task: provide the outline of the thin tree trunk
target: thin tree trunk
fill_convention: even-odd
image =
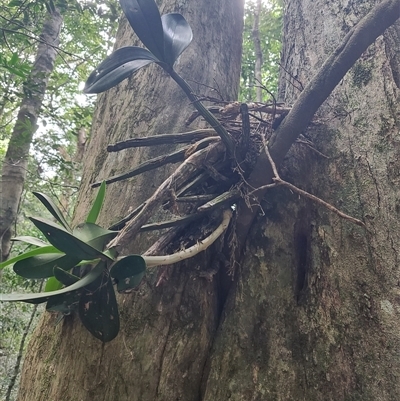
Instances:
[[[255,53],[255,71],[254,71],[256,83],[255,82],[256,88],[256,101],[261,103],[262,99],[262,90],[261,86],[262,80],[261,67],[262,69],[263,58],[260,40],[259,23],[262,5],[261,0],[257,0],[256,9],[255,9],[253,26],[252,31]]]
[[[58,10],[53,10],[47,17],[44,23],[35,61],[31,72],[24,87],[24,97],[21,104],[3,164],[0,185],[0,236],[1,240],[0,261],[7,259],[10,249],[10,240],[17,215],[27,171],[30,147],[33,135],[37,128],[37,121],[50,75],[53,70],[57,52],[54,46],[59,46],[59,35],[62,23],[62,17]]]

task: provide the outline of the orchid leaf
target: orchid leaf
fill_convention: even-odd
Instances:
[[[64,285],[67,286],[71,285],[79,281],[80,278],[58,267],[54,267],[54,277],[60,282]]]
[[[104,201],[105,195],[106,185],[105,181],[103,181],[97,193],[97,194],[96,198],[88,215],[86,222],[89,223],[96,223],[99,214]]]
[[[90,75],[86,83],[84,90],[85,93],[101,93],[115,86],[123,80],[146,65],[159,60],[156,57],[146,49],[138,47],[124,47],[115,51],[102,62]]]
[[[49,246],[50,244],[35,237],[29,236],[19,236],[12,238],[11,241],[18,241],[23,242],[28,244],[33,245],[40,247]]]
[[[108,242],[118,234],[118,231],[113,231],[105,229],[95,224],[91,223],[84,223],[77,226],[73,231],[73,235],[84,242],[88,244],[97,250],[102,251],[106,243]]]
[[[70,314],[78,305],[81,293],[80,291],[73,291],[75,292],[64,294],[58,295],[51,298],[47,301],[46,308],[47,311],[56,312],[60,312],[64,314]],[[80,278],[58,267],[54,267],[54,276],[48,280],[54,279],[66,286],[72,285],[80,280]]]
[[[58,295],[53,297],[48,300],[46,306],[46,310],[50,312],[58,312],[62,313],[66,315],[70,314],[72,311],[76,309],[79,303],[80,295],[81,295],[80,291],[76,291],[65,294]]]
[[[116,337],[119,331],[120,325],[119,318],[118,307],[114,290],[108,271],[104,269],[102,274],[88,286],[83,289],[79,302],[79,315],[83,324],[92,335],[104,342],[110,341]]]
[[[58,207],[53,201],[51,198],[44,194],[39,192],[32,192],[43,204],[47,209],[53,216],[63,227],[69,231],[71,231],[71,229],[69,225],[65,219],[62,213]]]
[[[51,244],[61,251],[70,256],[78,258],[80,260],[88,260],[95,259],[101,256],[109,257],[101,252],[78,238],[58,225],[45,219],[37,218],[30,218],[35,225],[44,235]]]
[[[154,0],[120,0],[120,4],[132,28],[142,42],[159,61],[164,61],[164,35],[159,10]]]
[[[111,267],[110,272],[111,277],[114,278],[117,285],[117,292],[123,292],[133,289],[139,285],[145,273],[146,267],[145,261],[142,256],[138,255],[130,255],[119,260]]]
[[[51,245],[47,245],[49,246],[45,246],[38,248],[32,250],[24,253],[0,263],[0,269],[1,269],[9,265],[15,264],[19,261],[30,258],[37,255],[56,253],[62,254],[62,252],[60,251],[55,247]]]
[[[46,283],[44,291],[47,292],[53,292],[58,290],[62,288],[63,286],[63,284],[53,276],[54,277],[50,277],[46,282]]]
[[[48,278],[54,275],[53,271],[56,266],[64,270],[69,270],[78,264],[82,260],[72,256],[66,255],[63,253],[50,253],[30,257],[16,262],[13,268],[15,273],[22,277],[30,279]]]
[[[193,36],[192,30],[190,26],[182,15],[178,13],[173,13],[169,14],[166,14],[161,17],[163,27],[164,35],[165,62],[171,66],[172,66],[180,55],[188,46],[191,43]]]
[[[105,267],[105,263],[99,263],[97,266],[81,279],[77,282],[60,290],[54,291],[50,293],[46,292],[31,294],[0,294],[0,301],[5,301],[9,302],[14,301],[20,301],[37,304],[45,302],[51,298],[58,295],[65,294],[78,290],[90,284],[100,276],[103,271]]]

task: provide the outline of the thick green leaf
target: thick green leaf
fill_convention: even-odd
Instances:
[[[53,246],[49,245],[48,245],[49,246],[45,246],[38,248],[32,250],[24,253],[13,258],[9,259],[4,262],[0,263],[0,269],[24,259],[30,258],[34,256],[39,255],[53,253],[59,253],[59,254],[63,253]]]
[[[95,259],[101,256],[106,256],[101,252],[73,235],[58,225],[48,220],[39,218],[30,218],[35,225],[44,235],[51,244],[61,251],[80,260],[88,260]]]
[[[64,285],[67,286],[71,285],[79,281],[80,278],[58,267],[54,267],[54,277],[60,282]]]
[[[103,181],[98,191],[96,198],[88,215],[87,218],[86,222],[89,223],[96,223],[99,214],[104,201],[105,195],[106,185],[105,181]]]
[[[120,327],[118,307],[114,290],[108,271],[104,270],[102,275],[90,285],[84,288],[81,295],[79,303],[79,315],[83,324],[92,335],[104,342],[110,341],[116,337]]]
[[[46,306],[47,311],[55,312],[59,312],[65,314],[69,314],[78,307],[81,291],[78,290],[71,293],[64,294],[58,295],[48,300]],[[55,266],[54,271],[54,277],[61,283],[66,286],[71,285],[79,281],[80,278]]]
[[[120,0],[120,4],[132,28],[142,42],[160,61],[164,61],[164,37],[160,14],[157,6],[154,0]]]
[[[50,244],[39,239],[35,237],[29,236],[20,236],[10,239],[13,241],[18,241],[26,243],[40,247],[49,246]]]
[[[54,277],[50,277],[46,282],[44,292],[51,292],[59,290],[63,287],[63,284],[58,280]]]
[[[182,15],[178,13],[172,13],[170,14],[166,14],[161,17],[164,35],[165,62],[171,66],[172,66],[180,55],[188,46],[192,42],[193,34],[190,26]]]
[[[8,302],[19,301],[37,304],[42,303],[47,301],[51,298],[58,295],[65,294],[78,290],[88,285],[97,279],[101,274],[105,268],[105,264],[101,261],[98,265],[85,276],[77,282],[60,290],[51,292],[52,293],[46,292],[31,294],[0,294],[0,301],[4,301]]]
[[[123,80],[146,65],[159,60],[147,50],[139,47],[124,47],[115,51],[102,62],[90,75],[86,82],[84,90],[85,93],[101,93],[115,86]]]
[[[60,269],[69,270],[78,264],[82,260],[72,256],[61,253],[51,253],[49,254],[38,255],[16,262],[13,268],[15,273],[24,278],[33,279],[47,278],[54,275],[54,269],[57,265]]]
[[[81,294],[80,290],[72,292],[66,294],[58,295],[53,297],[48,300],[46,306],[46,310],[52,312],[59,312],[68,315],[78,307],[79,301]]]
[[[116,281],[117,287],[118,292],[124,292],[133,289],[139,285],[145,273],[146,267],[145,261],[142,256],[138,255],[130,255],[118,261],[111,267],[110,272],[111,277]]]
[[[69,231],[71,231],[71,229],[57,205],[55,204],[51,198],[44,194],[39,192],[32,192],[43,204],[58,222],[63,226]]]
[[[108,242],[118,234],[118,231],[113,231],[105,229],[95,224],[91,223],[84,223],[77,226],[73,231],[73,235],[94,248],[100,251],[103,250],[104,246]]]

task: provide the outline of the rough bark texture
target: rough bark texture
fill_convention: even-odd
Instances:
[[[283,188],[270,192],[262,205],[263,211],[251,232],[235,289],[231,293],[213,350],[204,400],[394,400],[400,397],[399,328],[400,311],[398,255],[400,244],[398,216],[399,150],[399,86],[398,82],[399,24],[390,29],[368,49],[320,110],[319,123],[311,126],[304,134],[315,142],[315,147],[331,158],[326,159],[297,143],[287,158],[282,173],[289,180],[365,222],[368,231],[351,224]],[[285,38],[282,64],[304,86],[350,28],[373,6],[373,2],[288,1],[285,6]],[[297,82],[285,75],[281,82],[282,97],[291,104],[300,92],[290,84]]]
[[[52,13],[48,15],[44,23],[35,61],[31,72],[24,87],[24,97],[21,103],[17,118],[3,164],[0,182],[0,236],[1,242],[0,261],[7,259],[10,248],[10,240],[12,233],[12,226],[15,222],[24,185],[28,165],[29,151],[33,135],[37,128],[37,121],[50,74],[53,70],[57,52],[54,47],[59,45],[59,35],[63,19],[58,10],[55,9]]]
[[[40,323],[25,362],[19,400],[214,400],[395,400],[400,398],[400,294],[398,265],[400,242],[398,187],[400,183],[399,138],[400,119],[399,58],[400,28],[396,24],[368,49],[320,110],[318,124],[313,124],[304,134],[313,141],[316,148],[330,157],[326,159],[301,144],[294,145],[282,169],[283,177],[365,222],[367,230],[340,219],[326,210],[281,188],[271,191],[261,205],[260,214],[249,235],[244,257],[220,318],[217,282],[199,278],[194,267],[205,265],[210,255],[201,255],[185,267],[173,267],[168,281],[154,288],[151,275],[138,293],[121,298],[123,328],[119,337],[104,347],[85,333],[76,321],[68,321],[54,329],[48,316]],[[106,156],[106,143],[127,138],[129,133],[162,132],[176,128],[185,117],[184,106],[169,107],[170,85],[152,70],[101,96],[95,128],[88,153],[96,159],[88,160],[78,216],[85,215],[92,193],[85,194],[89,183],[122,170],[124,166],[149,155],[133,150],[131,161],[126,153]],[[285,4],[285,38],[282,64],[304,86],[350,28],[373,6],[372,2],[293,0]],[[149,174],[142,178],[109,188],[105,221],[110,222],[126,213],[134,196],[137,202],[143,199],[162,178]],[[237,3],[221,1],[206,4],[212,15],[221,13],[225,27],[216,29],[233,39],[234,11]],[[200,5],[184,4],[183,12],[191,22],[199,21],[212,32],[209,17],[196,11]],[[225,42],[212,56],[216,71],[230,69],[222,67],[226,57],[234,57],[235,50],[225,49]],[[282,96],[290,104],[300,93],[284,78],[281,85]],[[203,79],[195,64],[182,57],[183,73]],[[220,45],[224,38],[210,39],[210,49]],[[196,46],[204,45],[208,36],[198,37]],[[148,108],[161,118],[152,120],[154,115]],[[155,86],[148,86],[147,76]]]
[[[25,361],[19,400],[72,400],[116,400],[120,401],[143,400],[199,400],[204,368],[216,329],[219,312],[217,281],[200,278],[199,271],[209,264],[212,253],[208,252],[185,264],[167,269],[169,278],[156,288],[157,273],[150,274],[137,292],[119,297],[122,327],[118,338],[104,346],[85,331],[77,319],[69,319],[55,328],[53,324],[55,317],[46,315],[36,331]],[[87,148],[82,187],[75,218],[76,223],[85,216],[96,191],[89,188],[91,183],[127,170],[149,158],[172,150],[165,145],[148,150],[130,149],[117,153],[106,153],[106,145],[133,137],[193,130],[193,126],[186,128],[184,123],[194,109],[172,79],[156,66],[150,66],[117,87],[100,96],[91,137]],[[234,100],[237,95],[240,67],[243,8],[242,0],[217,0],[212,2],[200,1],[164,1],[160,8],[162,14],[169,12],[181,12],[192,26],[194,37],[193,43],[182,55],[175,67],[189,81],[194,90],[213,96],[218,96],[210,87],[216,87],[225,99]],[[151,194],[173,169],[169,167],[145,174],[126,182],[109,185],[100,223],[109,225],[127,214]],[[116,47],[133,44],[133,34],[126,21],[122,21]],[[151,243],[145,237],[126,252],[144,251]]]

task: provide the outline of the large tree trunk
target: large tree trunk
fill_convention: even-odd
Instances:
[[[294,145],[282,169],[285,178],[364,222],[367,229],[360,228],[283,187],[268,192],[257,222],[251,230],[239,276],[227,304],[212,355],[205,400],[394,400],[400,398],[400,334],[399,273],[398,256],[400,248],[399,204],[399,88],[400,26],[398,22],[373,44],[341,82],[322,108],[315,123],[304,133],[329,160],[301,143]],[[283,65],[287,71],[281,78],[281,97],[291,104],[350,28],[373,6],[374,2],[356,2],[348,9],[345,2],[306,1],[286,1],[285,13]]]
[[[72,400],[116,400],[120,401],[143,400],[199,400],[205,365],[218,323],[218,294],[216,281],[199,277],[199,272],[194,267],[202,265],[211,255],[200,255],[196,260],[169,269],[169,279],[156,287],[157,273],[149,274],[137,293],[119,297],[122,326],[118,337],[110,343],[103,345],[86,331],[77,319],[69,319],[55,328],[53,324],[55,317],[46,315],[38,327],[25,360],[19,400]],[[128,170],[147,159],[169,151],[170,147],[162,146],[146,151],[133,149],[107,154],[106,149],[108,144],[133,137],[193,130],[194,126],[186,128],[184,124],[194,108],[173,80],[157,66],[149,66],[132,78],[100,96],[88,147],[75,221],[79,223],[86,214],[95,191],[89,188],[91,183]],[[243,0],[190,1],[186,2],[167,0],[160,7],[161,13],[181,12],[192,26],[195,39],[176,64],[176,68],[198,93],[218,97],[210,88],[215,87],[226,100],[233,100],[237,97],[240,68],[243,15]],[[102,210],[102,225],[114,223],[149,196],[175,167],[145,174],[125,182],[108,185],[106,200]],[[117,47],[133,44],[132,32],[127,22],[123,20],[118,34]],[[127,252],[139,253],[151,245],[151,240],[146,237],[135,243]]]
[[[19,399],[24,400],[227,400],[395,400],[400,398],[400,346],[398,257],[400,238],[398,191],[400,166],[398,145],[399,117],[399,24],[389,30],[372,45],[325,103],[315,123],[304,133],[327,158],[300,143],[294,145],[282,169],[284,177],[363,221],[367,229],[355,225],[281,187],[268,192],[256,222],[251,229],[241,263],[221,314],[223,298],[216,281],[200,278],[194,267],[205,268],[209,255],[202,255],[187,264],[171,268],[169,280],[156,287],[151,275],[137,293],[120,297],[123,328],[117,340],[103,346],[87,334],[75,319],[54,329],[51,324],[53,318],[46,316],[38,328],[26,358]],[[88,190],[88,183],[120,171],[150,155],[139,152],[107,157],[104,150],[107,143],[148,132],[170,132],[181,126],[187,114],[184,99],[172,95],[173,87],[153,69],[101,96],[91,142],[77,217],[83,216],[92,197]],[[350,28],[373,6],[372,2],[353,3],[352,8],[346,8],[347,2],[295,0],[286,3],[283,64],[288,73],[281,82],[281,95],[291,104],[299,94],[299,81],[304,86]],[[242,20],[235,1],[222,1],[187,4],[182,11],[195,26],[196,44],[190,48],[196,54],[208,54],[199,50],[203,45],[216,53],[198,60],[189,52],[181,58],[181,73],[211,86],[213,76],[229,98],[239,71],[235,62],[239,41],[233,28]],[[122,216],[151,192],[148,183],[158,185],[162,178],[150,174],[127,183],[110,187],[102,221],[109,223]],[[219,71],[230,73],[221,77]]]
[[[37,122],[50,75],[53,70],[59,42],[59,35],[63,19],[58,10],[54,9],[47,17],[44,23],[36,56],[31,72],[24,86],[24,94],[3,163],[0,181],[0,239],[1,243],[0,252],[0,261],[7,259],[9,254],[11,244],[10,240],[17,215],[20,201],[25,181],[28,166],[29,152],[33,136],[37,128]]]

